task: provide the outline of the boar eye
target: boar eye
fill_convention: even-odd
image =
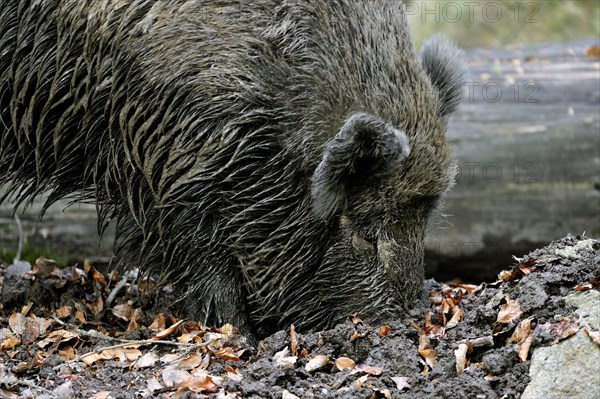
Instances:
[[[352,237],[352,245],[354,249],[360,252],[372,251],[376,249],[377,243],[377,237],[373,235],[368,234],[364,234],[360,235],[358,233],[354,233]]]
[[[374,246],[377,244],[377,240],[376,236],[368,234],[366,234],[362,236],[362,238],[373,246]]]

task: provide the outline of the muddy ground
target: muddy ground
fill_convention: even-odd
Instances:
[[[23,263],[1,267],[2,308],[0,314],[0,398],[126,398],[151,397],[284,398],[519,398],[528,384],[531,354],[535,349],[567,339],[580,329],[577,312],[565,302],[565,296],[573,292],[599,290],[600,268],[600,240],[569,236],[510,263],[496,281],[477,286],[466,284],[447,285],[430,280],[426,282],[422,303],[403,319],[376,326],[365,325],[358,315],[349,315],[348,321],[328,331],[310,332],[287,330],[276,333],[253,347],[231,326],[208,327],[196,322],[176,319],[167,305],[171,301],[168,287],[160,291],[157,300],[151,283],[134,284],[124,276],[104,276],[87,263],[81,267],[57,269],[51,261],[40,259],[33,266]],[[598,331],[587,331],[591,340],[598,339]],[[590,399],[599,392],[591,390]]]

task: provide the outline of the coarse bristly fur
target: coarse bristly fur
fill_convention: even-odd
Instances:
[[[464,76],[460,52],[441,37],[427,43],[420,57],[412,45],[401,2],[389,0],[217,0],[197,1],[160,0],[0,0],[0,183],[8,189],[3,200],[28,201],[40,193],[50,193],[47,205],[61,198],[96,202],[101,228],[114,219],[123,264],[140,267],[147,272],[177,285],[185,315],[216,324],[229,322],[257,336],[292,323],[301,328],[325,328],[355,312],[371,323],[402,315],[420,295],[423,276],[423,244],[428,220],[452,182],[456,168],[444,136],[449,113],[457,107]]]

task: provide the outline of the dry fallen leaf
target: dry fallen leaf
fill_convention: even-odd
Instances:
[[[148,352],[135,361],[132,366],[133,369],[138,369],[152,367],[155,365],[158,360],[158,356],[153,352]]]
[[[362,372],[366,373],[370,375],[378,376],[382,374],[383,370],[382,368],[367,365],[363,364],[358,364],[360,365],[355,366],[351,373],[352,374],[354,374]]]
[[[480,285],[462,283],[460,284],[455,285],[455,287],[463,290],[467,293],[471,293],[475,291],[479,286]]]
[[[155,391],[159,390],[163,388],[163,386],[158,380],[158,378],[154,377],[150,377],[147,381],[146,387],[147,391],[151,394]]]
[[[425,335],[430,338],[434,338],[441,337],[445,335],[445,330],[446,330],[443,326],[435,324],[433,324],[426,327],[422,330]]]
[[[518,263],[516,267],[519,269],[526,275],[537,270],[537,259],[533,258],[529,258],[528,260],[524,262],[521,259]]]
[[[408,382],[408,377],[398,376],[393,376],[395,377],[390,377],[395,383],[398,390],[402,391],[404,389],[408,389],[410,388],[410,384]]]
[[[304,358],[308,357],[310,353],[309,352],[307,348],[302,348],[302,349],[298,357],[300,358]]]
[[[360,324],[361,326],[363,323],[363,321],[359,318],[357,314],[352,314],[348,316],[349,319],[353,324],[358,325]]]
[[[519,356],[521,362],[525,362],[527,359],[531,345],[534,340],[534,336],[532,331],[526,338],[524,338],[520,345]]]
[[[30,371],[35,368],[39,366],[44,361],[44,357],[40,352],[36,352],[34,356],[30,360],[26,362],[21,362],[16,365],[12,370],[13,372],[18,374]]]
[[[48,278],[57,267],[55,266],[57,265],[55,260],[43,258],[44,257],[40,257],[36,259],[36,260],[32,268],[31,274],[32,274],[41,279]]]
[[[551,335],[556,336],[556,339],[551,344],[555,344],[560,341],[570,337],[576,333],[579,329],[579,320],[575,318],[572,320],[567,317],[563,317],[562,321],[559,323],[553,323],[547,324]]]
[[[62,357],[67,360],[73,360],[75,357],[75,352],[74,348],[70,345],[65,345],[61,347],[63,348],[58,350],[58,354]]]
[[[227,337],[225,336],[227,335],[220,333],[213,332],[211,331],[207,331],[203,336],[203,340],[207,342],[212,341],[219,341]]]
[[[56,310],[55,315],[60,319],[64,319],[68,317],[72,314],[72,307],[68,306],[63,306]]]
[[[16,335],[6,329],[2,329],[0,332],[0,350],[6,350],[11,349],[21,344],[21,339]]]
[[[85,324],[86,322],[85,314],[83,310],[79,309],[77,311],[76,309],[75,316],[76,320],[78,320],[81,324]]]
[[[102,286],[106,286],[107,284],[106,280],[103,275],[96,270],[89,262],[86,258],[84,261],[84,270],[87,274],[91,280],[99,282]]]
[[[103,296],[99,296],[96,302],[97,303],[86,303],[86,306],[94,316],[98,316],[103,311],[104,307],[104,303],[102,297]]]
[[[25,316],[21,313],[14,313],[10,315],[8,320],[9,326],[14,333],[21,336],[21,341],[25,344],[29,344],[33,342],[39,337],[44,335],[46,331],[52,324],[51,320],[32,315],[28,317]]]
[[[19,380],[16,375],[15,375],[11,372],[2,364],[1,366],[0,364],[0,380],[4,386],[5,385],[12,386],[16,384]]]
[[[148,326],[148,329],[155,331],[160,331],[165,329],[166,327],[166,323],[165,316],[163,313],[159,313],[155,318],[150,326]]]
[[[233,348],[229,347],[227,347],[219,349],[214,349],[211,347],[209,347],[210,352],[214,354],[216,356],[223,360],[237,361],[241,361],[236,353],[234,353]]]
[[[513,270],[503,270],[499,273],[498,277],[500,280],[507,281],[511,281],[517,278],[517,277],[514,272],[515,272],[515,269],[511,269]]]
[[[290,335],[291,351],[291,355],[293,356],[297,356],[297,352],[299,343],[299,339],[295,331],[295,328],[293,324],[290,327]]]
[[[458,349],[454,351],[456,359],[456,367],[457,375],[461,375],[463,373],[467,363],[467,353],[469,348],[467,344],[462,343],[458,345]]]
[[[580,291],[584,291],[591,290],[593,287],[594,286],[590,283],[586,283],[584,284],[576,285],[575,290]]]
[[[209,375],[207,371],[203,369],[198,369],[193,372],[191,378],[183,382],[179,388],[178,392],[182,389],[186,389],[191,390],[197,392],[216,392],[216,391],[223,380],[223,378]]]
[[[428,299],[432,304],[437,306],[442,304],[443,298],[442,292],[437,290],[433,290],[429,293],[428,298]]]
[[[97,392],[93,397],[92,395],[91,399],[108,399],[112,398],[111,393],[110,391],[101,391],[99,392]]]
[[[201,353],[196,352],[189,355],[182,359],[178,359],[176,366],[180,369],[190,370],[199,367],[203,363],[204,355]]]
[[[431,318],[431,313],[428,309],[425,313],[425,328],[430,327],[432,325]]]
[[[56,267],[52,272],[51,276],[54,280],[52,286],[60,287],[66,284],[73,284],[77,282],[81,282],[85,281],[85,272],[81,269],[75,266],[71,266],[60,269]]]
[[[21,335],[23,334],[27,327],[27,318],[20,313],[16,312],[10,315],[8,321],[9,326],[14,334]]]
[[[531,330],[531,320],[529,319],[525,319],[520,322],[520,323],[516,328],[512,335],[510,339],[510,341],[514,343],[518,343],[522,341],[530,334]]]
[[[380,326],[378,330],[378,335],[382,336],[383,337],[387,336],[390,330],[390,327],[386,325],[382,325],[384,326]]]
[[[162,376],[163,380],[166,386],[172,388],[176,388],[177,391],[173,397],[175,398],[183,396],[186,392],[190,391],[198,393],[207,392],[205,393],[216,392],[220,384],[223,380],[222,378],[209,375],[205,370],[198,370],[192,373],[191,374],[185,371],[172,368],[163,369]]]
[[[220,333],[224,334],[225,337],[227,337],[237,333],[239,333],[239,331],[232,325],[228,323],[227,323],[218,329]]]
[[[152,339],[163,339],[177,332],[179,328],[184,322],[184,320],[180,320],[172,325],[168,328],[157,333]]]
[[[174,368],[167,367],[163,370],[161,374],[165,386],[173,388],[180,386],[186,381],[191,378],[191,375],[186,371]]]
[[[273,360],[277,367],[278,366],[292,366],[296,363],[297,359],[297,356],[288,356],[289,354],[289,347],[286,346],[284,349],[278,352],[274,355]]]
[[[329,361],[328,357],[325,355],[318,355],[313,358],[313,359],[309,360],[305,367],[305,371],[311,372],[316,370],[326,365]]]
[[[359,378],[354,382],[354,386],[357,388],[363,387],[361,386],[366,382],[369,377],[369,375],[367,374]]]
[[[202,339],[199,335],[200,331],[193,331],[191,332],[182,334],[176,338],[178,342],[185,343],[192,343],[190,342],[197,343],[202,343]]]
[[[125,304],[119,304],[114,306],[111,310],[112,314],[116,316],[125,321],[129,321],[130,320],[134,310],[132,305],[128,303],[123,303]]]
[[[117,359],[124,363],[130,363],[141,357],[141,353],[138,349],[116,348],[111,349],[106,349],[99,353],[93,353],[84,357],[81,359],[86,365],[90,366],[97,361],[102,360],[108,360]]]
[[[455,306],[453,315],[449,322],[446,325],[446,330],[449,329],[453,328],[457,326],[460,320],[462,320],[464,314],[462,309],[458,306]]]
[[[345,357],[341,357],[337,359],[336,358],[335,364],[338,369],[338,370],[342,371],[343,370],[355,368],[356,364],[351,358]]]
[[[46,338],[42,340],[37,343],[38,347],[42,349],[49,345],[53,343],[64,342],[69,341],[73,339],[79,339],[79,334],[68,330],[61,329],[54,331],[50,332]]]
[[[600,331],[591,331],[586,328],[584,328],[584,332],[597,344],[600,345]]]
[[[419,335],[419,345],[418,349],[419,353],[424,359],[427,364],[432,368],[437,364],[437,351],[432,348],[429,338],[424,334]]]
[[[537,260],[533,258],[530,259],[525,262],[521,259],[513,256],[513,259],[518,263],[513,266],[511,270],[507,270],[501,271],[499,275],[499,279],[505,281],[513,281],[521,278],[531,273],[532,272],[536,271]]]
[[[510,300],[510,298],[506,295],[506,303],[503,305],[501,307],[497,317],[497,322],[500,323],[506,324],[510,322],[521,315],[522,311],[517,301]]]
[[[4,389],[0,389],[0,397],[10,399],[17,399],[22,397],[10,391]]]
[[[462,300],[467,292],[465,289],[458,288],[454,288],[447,286],[441,291],[444,297],[443,302],[443,313],[449,313],[449,311],[457,306]]]
[[[225,364],[225,369],[227,373],[227,378],[237,382],[240,382],[243,378],[238,368],[233,368],[232,366],[226,365]]]
[[[282,392],[282,399],[299,399],[301,398],[297,396],[288,391],[289,390],[284,389]]]
[[[24,316],[28,316],[29,312],[32,308],[34,303],[30,302],[29,303],[23,306],[21,311],[20,313]]]
[[[364,338],[368,335],[368,331],[365,331],[361,333],[355,330],[352,334],[350,338],[351,341],[358,339]]]

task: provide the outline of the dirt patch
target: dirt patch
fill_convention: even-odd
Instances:
[[[211,328],[189,321],[179,321],[168,314],[169,292],[162,291],[157,295],[139,294],[147,289],[128,283],[115,291],[120,279],[103,276],[90,266],[58,270],[43,262],[33,267],[23,263],[3,268],[2,295],[3,307],[0,320],[0,397],[27,397],[133,398],[138,397],[298,398],[515,398],[520,396],[529,382],[530,355],[536,348],[569,338],[580,329],[575,308],[567,304],[564,297],[576,291],[597,290],[600,277],[600,241],[591,239],[569,236],[516,260],[514,265],[502,273],[499,281],[478,286],[441,284],[432,280],[426,282],[422,306],[415,308],[408,317],[380,326],[367,326],[355,315],[333,329],[319,332],[281,331],[263,340],[255,349],[230,326]]]

